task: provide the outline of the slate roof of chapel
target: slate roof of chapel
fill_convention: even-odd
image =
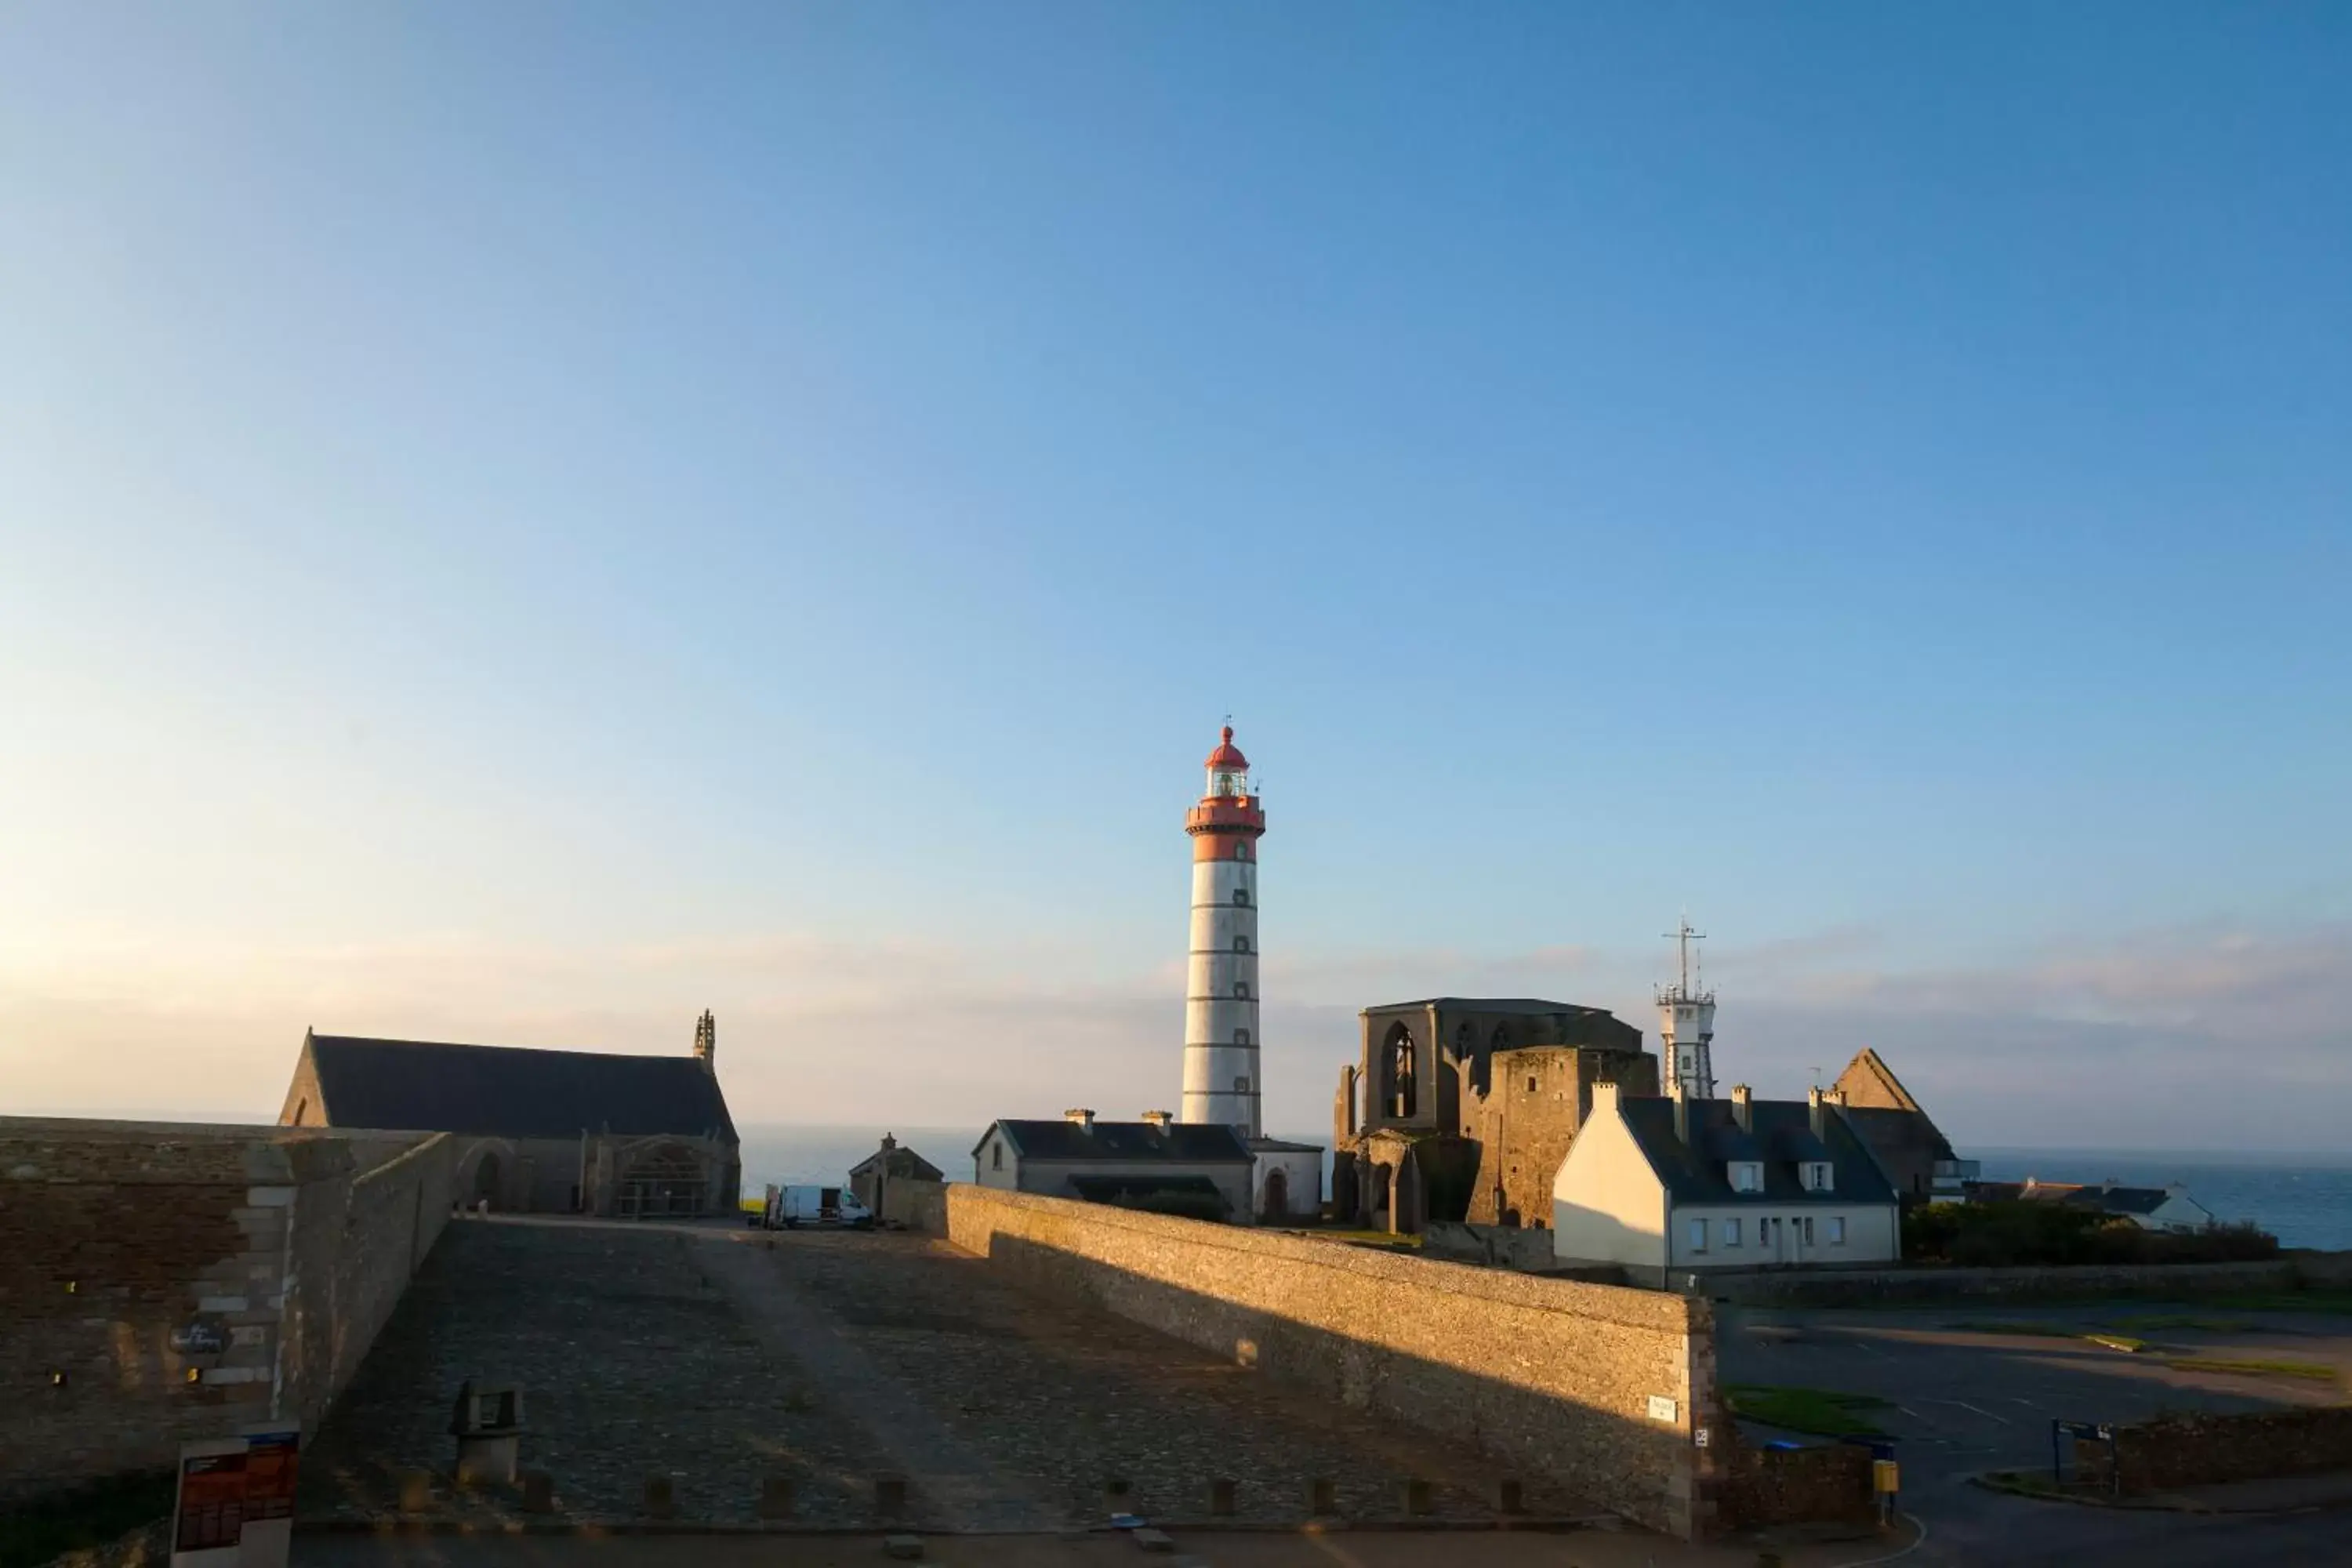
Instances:
[[[584,1131],[631,1137],[664,1135],[738,1141],[717,1079],[691,1056],[658,1057],[314,1035],[306,1041],[330,1126],[429,1131],[518,1139],[576,1138]]]

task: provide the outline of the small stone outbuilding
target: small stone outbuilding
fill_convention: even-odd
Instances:
[[[887,1189],[892,1183],[910,1181],[938,1184],[945,1179],[940,1170],[911,1149],[899,1144],[893,1134],[886,1132],[877,1152],[852,1168],[847,1176],[851,1190],[865,1206],[877,1215],[884,1215]]]
[[[460,1205],[495,1211],[573,1213],[637,1218],[730,1215],[737,1210],[740,1182],[740,1142],[715,1074],[715,1021],[707,1011],[698,1022],[692,1056],[647,1057],[307,1034],[280,1116],[279,1125],[449,1132],[458,1139],[454,1192]]]

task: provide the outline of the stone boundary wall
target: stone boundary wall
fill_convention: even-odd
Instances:
[[[299,1417],[310,1430],[351,1376],[448,1217],[454,1143],[446,1133],[367,1133],[350,1138],[312,1130],[0,1119],[0,1500],[124,1472],[170,1468],[182,1440],[233,1433],[239,1424],[277,1415]]]
[[[2352,1255],[2338,1253],[2288,1254],[2277,1259],[2239,1263],[2012,1268],[1923,1268],[1884,1269],[1792,1269],[1730,1273],[1673,1271],[1670,1287],[1687,1294],[1735,1305],[1838,1307],[1979,1300],[2061,1300],[2104,1296],[2142,1296],[2160,1299],[2236,1293],[2284,1292],[2314,1288],[2340,1288],[2352,1280]]]
[[[1713,1321],[1708,1304],[1675,1295],[1551,1279],[957,1183],[944,1187],[945,1237],[957,1248],[982,1257],[1018,1287],[1087,1302],[1324,1396],[1482,1449],[1508,1470],[1559,1477],[1574,1490],[1641,1523],[1688,1539],[1713,1530],[1714,1448],[1698,1447],[1696,1431],[1725,1429],[1714,1385]]]
[[[1748,1445],[1733,1424],[1727,1426],[1724,1472],[1717,1484],[1718,1512],[1723,1521],[1740,1528],[1757,1528],[1780,1523],[1822,1521],[1861,1521],[1875,1518],[1872,1450],[1856,1445],[1842,1443],[1820,1444],[1793,1448],[1759,1448]]]
[[[2352,1468],[2352,1406],[2340,1405],[2230,1415],[2179,1415],[2115,1428],[2114,1468],[2105,1442],[2075,1440],[2076,1472],[2092,1488],[2109,1488],[2119,1469],[2121,1495],[2141,1495],[2185,1487],[2322,1473]]]

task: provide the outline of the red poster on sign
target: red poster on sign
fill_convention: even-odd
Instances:
[[[246,1459],[245,1517],[249,1522],[289,1519],[293,1516],[299,1458],[299,1433],[295,1430],[250,1432]]]
[[[173,1553],[237,1547],[245,1516],[247,1455],[241,1452],[186,1456],[183,1458],[173,1540]]]

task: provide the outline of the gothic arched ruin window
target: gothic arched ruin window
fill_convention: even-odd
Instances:
[[[1410,1118],[1417,1113],[1417,1089],[1414,1042],[1409,1030],[1400,1024],[1391,1026],[1387,1041],[1390,1073],[1391,1115]]]

